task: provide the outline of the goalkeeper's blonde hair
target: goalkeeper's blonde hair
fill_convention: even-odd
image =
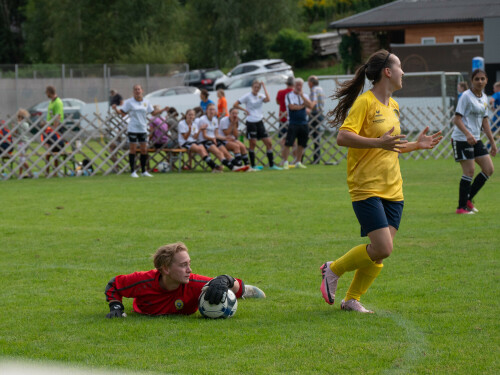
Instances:
[[[169,267],[172,263],[174,255],[180,252],[184,251],[189,252],[185,244],[181,242],[176,243],[164,245],[157,249],[153,257],[154,265],[156,269],[160,270],[164,267]]]

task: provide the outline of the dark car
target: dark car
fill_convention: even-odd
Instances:
[[[184,86],[193,86],[202,89],[213,90],[215,81],[219,78],[224,76],[223,72],[217,69],[201,69],[197,70],[193,70],[185,74],[184,79]]]

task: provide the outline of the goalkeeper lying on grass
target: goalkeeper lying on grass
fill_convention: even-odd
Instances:
[[[181,242],[161,246],[153,256],[155,270],[116,276],[110,280],[105,290],[106,299],[110,307],[110,313],[106,314],[106,318],[121,317],[126,316],[122,302],[122,297],[133,298],[133,310],[138,313],[148,315],[163,315],[178,314],[189,315],[195,313],[198,308],[198,299],[204,286],[208,283],[208,289],[204,298],[214,305],[220,303],[230,288],[238,298],[265,298],[264,292],[255,286],[245,285],[242,280],[227,275],[223,275],[213,278],[191,273],[191,262],[187,247]]]

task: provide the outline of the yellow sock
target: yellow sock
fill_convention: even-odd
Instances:
[[[334,262],[330,263],[330,268],[336,275],[340,277],[346,272],[351,271],[369,266],[374,263],[369,256],[366,250],[367,245],[363,244],[355,247],[350,250],[345,254]]]
[[[359,301],[361,295],[365,294],[368,289],[379,274],[383,268],[383,264],[376,263],[364,268],[359,268],[355,273],[354,277],[348,290],[345,298],[345,302],[351,299],[355,299]]]

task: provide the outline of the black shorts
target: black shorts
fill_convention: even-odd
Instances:
[[[263,121],[253,122],[246,121],[247,131],[247,138],[250,139],[255,139],[260,140],[266,138],[270,137],[269,136],[264,126]]]
[[[480,139],[475,145],[471,145],[465,141],[456,141],[452,139],[452,146],[453,148],[455,161],[458,162],[468,160],[473,160],[478,157],[488,155],[488,150]]]
[[[197,143],[193,142],[186,142],[182,144],[181,147],[182,148],[187,148],[185,149],[190,150],[192,145],[194,145]]]
[[[207,140],[206,141],[202,141],[198,143],[203,146],[208,152],[209,150],[209,148],[213,145],[215,144],[211,141]]]
[[[297,144],[302,147],[306,149],[309,135],[309,129],[307,124],[302,125],[294,124],[290,124],[288,128],[288,132],[286,137],[285,146],[289,147],[293,146],[296,138],[297,140]]]
[[[128,134],[127,132],[129,143],[146,143],[147,141],[147,137],[148,133],[139,133],[129,132]]]
[[[390,226],[391,226],[398,230],[400,223],[404,205],[404,201],[390,201],[377,197],[371,197],[365,200],[352,202],[353,208],[361,227],[361,236],[363,237],[372,231]]]
[[[286,136],[288,132],[288,122],[280,122],[280,128],[278,132],[278,137],[281,138],[286,137]]]
[[[217,147],[226,146],[226,144],[229,143],[225,140],[223,140],[217,139]]]

